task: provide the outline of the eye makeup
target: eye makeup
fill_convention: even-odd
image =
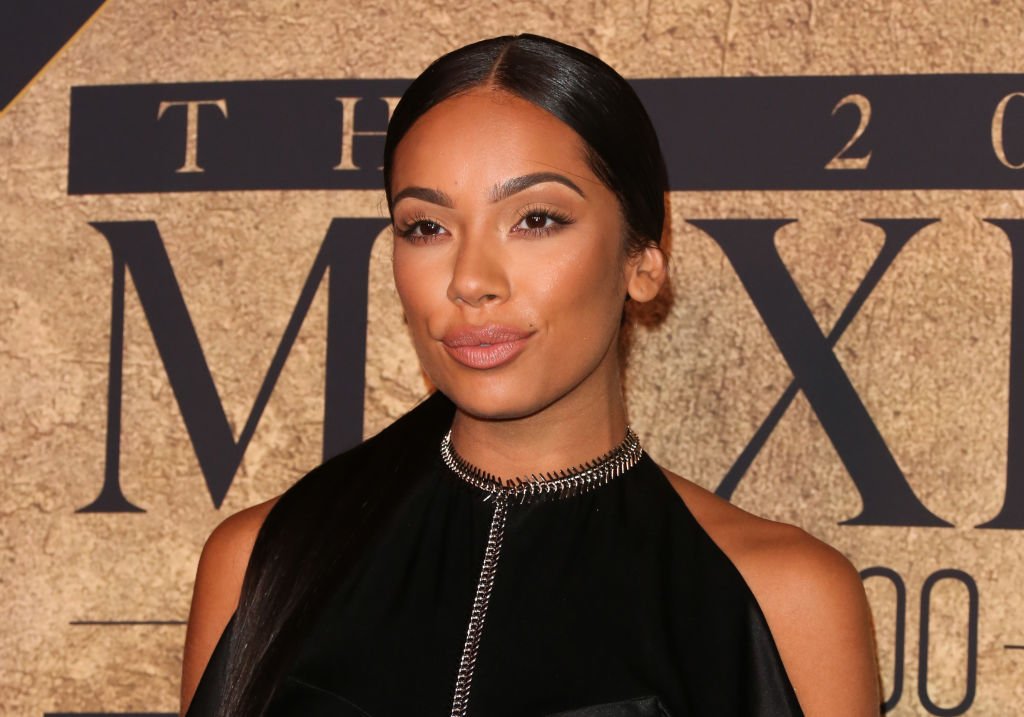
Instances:
[[[547,236],[575,222],[574,218],[565,212],[535,205],[520,210],[518,222],[513,226],[511,231],[515,233],[524,233],[528,235],[538,237]],[[540,226],[527,220],[541,219]],[[520,227],[526,222],[526,226]]]
[[[413,243],[425,243],[438,236],[448,233],[441,223],[423,214],[418,213],[407,219],[394,223],[394,234]]]

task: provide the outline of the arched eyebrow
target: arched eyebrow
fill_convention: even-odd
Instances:
[[[539,172],[526,175],[510,178],[494,186],[490,193],[490,200],[494,203],[502,201],[521,191],[538,184],[548,182],[553,182],[561,184],[571,189],[582,197],[587,197],[580,187],[566,176],[553,172]],[[447,208],[454,208],[454,202],[446,193],[440,190],[424,187],[412,186],[403,189],[396,193],[392,201],[393,206],[405,198],[415,198]]]
[[[392,206],[396,205],[401,200],[405,198],[416,198],[421,200],[448,208],[453,208],[454,204],[450,197],[444,192],[440,190],[423,187],[413,186],[402,189],[396,194],[392,200]]]
[[[553,172],[539,172],[508,179],[492,188],[490,198],[492,202],[499,202],[517,193],[537,184],[548,182],[555,182],[568,187],[585,199],[585,195],[581,188],[567,177],[561,174]]]

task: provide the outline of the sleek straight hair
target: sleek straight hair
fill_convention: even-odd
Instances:
[[[627,248],[635,252],[648,245],[660,243],[665,220],[665,195],[668,190],[667,172],[657,135],[646,111],[632,86],[615,70],[595,56],[567,44],[536,35],[522,34],[489,39],[470,44],[437,59],[407,88],[390,121],[385,143],[383,169],[388,208],[392,208],[392,171],[395,152],[401,140],[420,117],[442,101],[474,89],[485,88],[505,91],[544,109],[570,127],[583,140],[587,160],[594,174],[617,196],[626,229]]]
[[[455,406],[438,392],[381,433],[310,472],[283,494],[262,525],[250,558],[236,613],[222,642],[227,651],[226,666],[222,668],[218,714],[229,716],[263,716],[325,602],[351,573],[354,565],[404,498],[452,421]],[[657,136],[644,107],[628,82],[600,59],[566,44],[535,35],[526,34],[488,39],[468,45],[436,59],[409,87],[394,111],[386,137],[383,168],[386,197],[391,209],[391,175],[395,153],[403,137],[422,115],[444,100],[479,87],[507,91],[551,113],[581,136],[589,164],[597,177],[617,196],[626,232],[625,247],[631,253],[660,242],[664,224],[667,175]]]

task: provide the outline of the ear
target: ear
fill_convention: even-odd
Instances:
[[[653,245],[648,245],[638,254],[630,258],[628,262],[627,285],[627,293],[630,298],[641,303],[650,301],[658,295],[667,278],[667,263],[665,255],[659,246]]]

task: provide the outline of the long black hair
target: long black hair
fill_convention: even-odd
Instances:
[[[285,492],[264,521],[250,557],[237,610],[231,622],[219,715],[264,715],[319,610],[409,490],[411,483],[452,422],[455,406],[438,392],[375,437],[313,470]],[[437,59],[409,87],[394,111],[387,133],[383,166],[386,197],[391,208],[391,172],[396,149],[408,130],[427,110],[448,98],[481,86],[508,91],[546,110],[569,126],[582,138],[592,171],[618,198],[626,232],[626,249],[635,251],[660,241],[665,219],[666,170],[655,131],[644,108],[628,82],[601,60],[577,48],[540,36],[526,34],[488,39],[468,45]]]

